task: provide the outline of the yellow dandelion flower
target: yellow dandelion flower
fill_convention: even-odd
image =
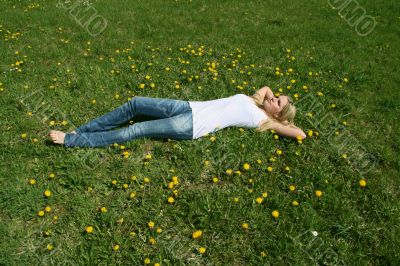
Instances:
[[[218,177],[213,177],[212,181],[215,183],[218,183],[219,181]]]
[[[46,212],[51,212],[51,207],[50,206],[46,206],[45,209]]]
[[[52,249],[54,248],[52,244],[48,244],[46,247],[48,251],[54,250]]]
[[[260,204],[263,202],[263,198],[261,197],[257,197],[256,200],[257,203]]]
[[[294,200],[292,203],[293,206],[298,206],[299,205],[298,201]]]
[[[246,230],[249,229],[249,224],[247,223],[242,223],[242,228]]]
[[[150,264],[151,262],[152,261],[148,258],[145,258],[144,260],[144,264]]]
[[[361,188],[362,186],[362,188],[366,186],[366,180],[365,179],[361,179],[360,181],[359,179],[359,184]]]
[[[162,228],[158,227],[156,230],[157,233],[161,233],[163,231]]]
[[[135,198],[136,197],[136,193],[135,192],[131,192],[129,196],[131,199]]]
[[[290,191],[293,191],[297,188],[293,185],[290,185],[289,187]]]
[[[273,210],[271,214],[274,218],[278,218],[279,216],[279,211],[275,210],[274,211]]]
[[[22,140],[23,139],[27,138],[27,134],[26,133],[22,133],[21,136]]]
[[[149,221],[148,223],[148,227],[151,229],[154,228],[155,224],[153,221]]]
[[[36,180],[34,179],[29,179],[28,183],[31,185],[35,185],[36,184]]]
[[[113,247],[113,248],[114,251],[118,251],[120,248],[121,247],[117,244],[116,243]]]
[[[38,212],[38,216],[43,217],[45,213],[43,210],[41,210]]]
[[[89,234],[92,233],[93,233],[94,229],[93,226],[88,226],[85,228],[85,232]]]
[[[192,238],[195,239],[196,239],[202,236],[202,232],[203,234],[202,230],[198,230],[192,233]]]
[[[250,168],[250,164],[246,163],[244,163],[243,167],[245,170],[249,170]]]
[[[151,237],[149,239],[149,243],[153,245],[157,243],[155,242],[157,242],[155,238]]]
[[[168,201],[167,199],[168,203],[170,203],[171,204],[175,202],[175,199],[172,197],[168,197]]]
[[[44,191],[44,196],[49,197],[52,195],[51,191],[47,190]]]
[[[100,211],[103,213],[107,212],[107,208],[106,207],[102,207],[101,206]]]
[[[323,194],[323,192],[319,190],[317,190],[316,189],[315,194],[317,197],[321,197]]]
[[[206,248],[202,247],[201,246],[198,250],[200,254],[204,254],[206,252]]]
[[[267,169],[267,171],[272,172],[273,170],[274,169],[270,166],[268,166]]]

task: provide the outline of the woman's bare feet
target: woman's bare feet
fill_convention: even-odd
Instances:
[[[51,138],[53,142],[53,143],[58,144],[64,144],[65,134],[64,132],[56,130],[51,130],[49,134],[49,135]]]

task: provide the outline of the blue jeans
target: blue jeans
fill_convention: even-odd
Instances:
[[[77,134],[68,133],[65,135],[64,144],[67,147],[104,147],[114,143],[122,143],[142,137],[167,138],[181,140],[193,138],[193,122],[192,111],[188,101],[169,99],[142,97],[138,96],[133,98],[121,106],[104,115],[89,122],[81,126],[76,129]],[[135,123],[125,128],[114,130],[109,130],[128,122],[137,115],[145,115],[159,119]]]

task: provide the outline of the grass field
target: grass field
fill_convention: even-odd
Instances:
[[[1,147],[0,230],[0,265],[81,265],[85,264],[218,265],[400,265],[399,190],[399,95],[400,5],[394,1],[359,1],[359,6],[378,23],[366,37],[330,4],[334,1],[151,0],[147,1],[107,0],[77,2],[74,11],[67,1],[22,1],[0,0],[0,104]],[[51,129],[69,131],[121,105],[136,95],[186,100],[206,100],[226,97],[239,93],[251,94],[265,84],[276,92],[293,96],[298,108],[296,122],[309,136],[302,142],[278,137],[272,132],[258,133],[251,129],[228,128],[194,141],[139,139],[105,148],[68,148],[52,145],[47,135]],[[90,7],[99,24],[78,17],[75,12]],[[129,123],[140,122],[145,117],[137,117]]]

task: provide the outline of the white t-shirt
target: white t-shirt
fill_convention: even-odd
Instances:
[[[190,107],[192,108],[193,122],[193,139],[199,138],[209,133],[213,133],[219,130],[230,126],[250,128],[257,128],[262,120],[269,118],[254,102],[250,97],[244,94],[236,94],[229,97],[206,101],[189,101]]]

